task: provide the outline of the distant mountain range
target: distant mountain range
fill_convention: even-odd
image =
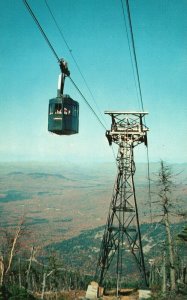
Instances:
[[[0,226],[7,227],[14,227],[18,223],[21,216],[25,215],[25,223],[32,233],[34,239],[45,243],[46,245],[54,242],[60,242],[80,235],[81,231],[97,228],[105,224],[117,171],[115,163],[97,163],[88,165],[74,164],[64,164],[24,163],[0,163],[0,181],[1,185],[0,198]],[[150,212],[154,215],[158,215],[159,210],[158,206],[154,203],[150,206],[150,201],[148,191],[147,164],[139,163],[136,166],[135,182],[137,199],[141,223],[150,222]],[[173,196],[177,204],[182,210],[186,210],[187,188],[187,163],[171,165],[173,173],[176,174],[173,178],[176,184],[173,192]],[[159,168],[159,163],[150,163],[151,190],[151,201],[155,203],[156,191],[155,182],[157,173]]]

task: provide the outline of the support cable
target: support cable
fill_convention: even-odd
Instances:
[[[87,100],[78,87],[71,77],[69,75],[69,78],[72,83],[79,93],[87,105],[95,116],[102,127],[106,130],[106,127],[105,126],[100,119],[96,113]]]
[[[57,54],[50,42],[45,33],[39,22],[33,12],[31,8],[26,0],[23,0],[23,1],[25,5],[32,17],[34,21],[38,27],[43,36],[51,50],[56,58],[59,64],[60,60],[60,59]]]
[[[137,82],[136,80],[134,66],[133,62],[132,53],[130,45],[129,35],[128,32],[126,19],[125,15],[125,11],[123,3],[123,0],[121,0],[122,11],[124,23],[125,24],[125,28],[128,44],[129,51],[130,55],[131,62],[133,75],[134,81],[136,92],[137,98],[139,103],[139,107],[141,107],[140,100],[138,92]]]
[[[89,86],[85,78],[85,77],[82,72],[79,65],[72,52],[72,49],[70,48],[68,43],[63,33],[61,28],[56,20],[56,19],[53,12],[52,11],[47,1],[48,0],[44,0],[47,8],[48,8],[50,14],[59,32],[61,37],[65,44],[74,62],[83,80],[92,98],[92,99],[96,106],[104,123],[105,123],[105,121],[103,117],[99,107],[97,103]]]
[[[132,26],[131,16],[130,12],[129,1],[127,0],[126,1],[127,12],[129,24],[131,36],[132,45],[134,58],[136,70],[136,72],[138,83],[139,92],[141,104],[141,108],[143,112],[144,110],[144,109],[142,93],[140,82],[140,77],[138,67],[136,52],[135,46],[134,37]],[[147,147],[147,167],[148,185],[148,193],[150,209],[150,214],[151,224],[152,222],[152,207],[151,202],[152,202],[151,198],[151,194],[150,173],[150,168],[149,155],[148,144]],[[121,1],[122,5],[122,9],[123,8],[123,4],[122,0]],[[146,126],[145,116],[144,119],[145,124]]]
[[[151,186],[150,171],[150,164],[149,157],[149,153],[148,144],[147,147],[147,152],[146,150],[147,156],[147,169],[148,185],[148,195],[149,203],[150,215],[150,219],[151,223],[153,222],[152,209],[152,203],[151,190]]]
[[[139,92],[140,96],[141,106],[143,112],[144,110],[142,95],[141,87],[140,83],[140,79],[138,67],[136,52],[135,48],[134,37],[132,27],[132,25],[130,11],[129,4],[128,0],[126,0],[126,4],[128,17],[130,29],[132,44],[134,58],[136,70],[137,77],[138,83]]]

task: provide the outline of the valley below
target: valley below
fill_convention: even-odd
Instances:
[[[1,185],[0,196],[0,224],[1,228],[15,228],[23,217],[25,226],[29,233],[28,243],[43,244],[40,246],[46,246],[53,243],[58,243],[75,237],[87,230],[91,230],[105,225],[107,217],[115,180],[117,172],[116,165],[111,163],[98,163],[94,165],[64,165],[37,163],[1,163],[0,168],[0,181]],[[151,202],[150,204],[149,185],[147,177],[147,165],[139,163],[136,167],[135,182],[140,221],[141,224],[159,221],[159,207],[156,203],[157,198],[156,173],[159,167],[159,163],[154,163],[150,165],[151,185]],[[177,209],[185,210],[186,206],[187,190],[187,164],[175,164],[171,166],[174,176],[175,186],[172,197],[176,199]],[[178,218],[174,216],[172,221],[177,222]]]

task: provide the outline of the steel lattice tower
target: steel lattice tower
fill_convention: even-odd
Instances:
[[[147,144],[147,133],[148,129],[143,123],[146,112],[104,112],[111,116],[112,120],[111,130],[106,132],[106,136],[111,146],[113,142],[118,145],[118,152],[116,160],[118,168],[118,172],[114,188],[107,221],[101,245],[100,253],[96,273],[96,278],[101,286],[114,257],[115,258],[117,281],[117,292],[119,287],[119,283],[122,273],[123,266],[125,263],[125,250],[132,253],[143,276],[144,281],[147,285],[143,252],[142,247],[140,228],[139,223],[138,210],[135,191],[134,176],[135,172],[134,151],[134,147],[142,143]]]

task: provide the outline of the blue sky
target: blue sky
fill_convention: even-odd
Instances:
[[[0,123],[1,132],[0,161],[34,161],[41,160],[46,161],[79,162],[113,161],[112,152],[105,137],[105,132],[67,78],[65,92],[80,103],[80,133],[72,136],[59,136],[48,133],[47,124],[48,100],[56,95],[57,83],[59,68],[54,56],[44,40],[21,0],[0,0],[0,34],[1,38],[0,51],[0,88],[1,92],[0,107],[1,114]],[[187,0],[129,0],[144,104],[144,109],[150,113],[146,118],[146,123],[150,130],[148,136],[150,161],[158,161],[162,158],[168,162],[187,162],[187,117]],[[47,0],[64,35],[85,77],[105,120],[108,130],[110,126],[110,118],[104,115],[104,110],[140,111],[134,82],[131,63],[120,0]],[[96,111],[98,111],[49,13],[44,0],[29,0],[30,4],[56,51],[59,57],[64,57],[68,62],[72,77],[82,92]],[[146,161],[146,148],[142,145],[136,149],[135,157],[136,161]]]

